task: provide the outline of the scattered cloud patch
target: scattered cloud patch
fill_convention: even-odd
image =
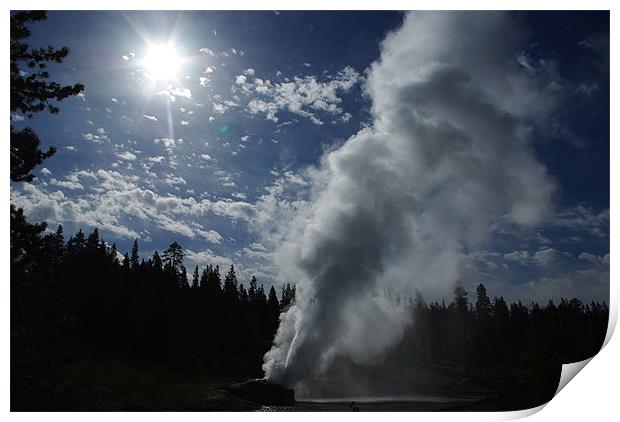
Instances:
[[[75,181],[68,180],[64,180],[60,181],[55,178],[51,178],[49,183],[52,185],[55,185],[59,187],[68,189],[72,190],[79,189],[84,189],[83,185]]]
[[[286,82],[273,82],[255,76],[253,69],[248,69],[235,78],[235,85],[241,94],[249,98],[245,110],[251,114],[264,114],[267,120],[278,122],[278,111],[285,110],[309,119],[317,125],[322,125],[323,121],[317,116],[318,112],[339,115],[345,114],[340,105],[342,101],[341,95],[350,91],[361,79],[361,75],[351,67],[347,65],[334,76],[328,76],[320,80],[313,76],[296,77]]]
[[[223,238],[217,231],[213,230],[208,230],[206,231],[198,229],[195,229],[198,234],[199,235],[206,240],[212,243],[219,244],[220,244],[223,239]]]
[[[106,132],[103,128],[99,128],[93,133],[89,132],[82,134],[83,139],[87,141],[90,141],[96,143],[110,142],[110,140]]]
[[[117,152],[116,156],[123,160],[128,161],[133,161],[137,159],[136,155],[128,151],[124,151],[126,152],[118,153]]]

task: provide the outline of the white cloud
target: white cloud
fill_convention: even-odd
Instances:
[[[154,143],[157,144],[160,142],[163,143],[165,147],[169,149],[175,147],[178,140],[176,142],[175,139],[167,138],[163,138],[161,139],[154,139]]]
[[[269,251],[268,250],[266,247],[259,242],[255,242],[249,245],[249,249],[265,252]]]
[[[232,187],[236,186],[236,183],[234,182],[232,174],[222,170],[218,170],[214,172],[214,174],[219,182],[224,186],[228,187]]]
[[[194,251],[190,249],[186,249],[184,258],[188,267],[191,268],[197,265],[202,268],[206,267],[208,265],[218,265],[220,269],[220,274],[225,274],[228,268],[233,264],[232,260],[227,257],[217,255],[209,249],[202,251]]]
[[[168,97],[172,101],[176,101],[176,97],[181,97],[189,99],[193,98],[192,97],[191,90],[187,88],[173,87],[158,92],[158,95],[163,95]]]
[[[199,235],[209,242],[217,244],[220,244],[223,239],[223,238],[217,231],[213,230],[208,230],[206,231],[198,229],[195,229],[198,235]]]
[[[555,265],[568,258],[570,258],[570,253],[562,252],[550,247],[543,247],[538,250],[533,252],[526,250],[520,250],[507,253],[503,255],[504,259],[523,265],[533,265],[546,266]]]
[[[75,181],[67,180],[60,181],[54,178],[51,178],[49,184],[54,185],[64,188],[72,190],[79,189],[83,189],[83,185]]]
[[[582,204],[569,208],[558,211],[552,218],[550,223],[559,227],[563,227],[579,231],[584,231],[592,235],[603,238],[609,236],[610,211],[607,209],[597,213],[592,209]]]
[[[502,255],[496,252],[482,251],[471,251],[470,253],[461,255],[461,260],[464,268],[468,269],[473,270],[478,273],[482,271],[491,270],[495,270],[499,268],[497,260]]]
[[[324,123],[315,113],[320,112],[339,115],[344,113],[340,106],[342,100],[340,95],[347,92],[362,79],[359,73],[351,67],[347,66],[340,71],[333,77],[329,77],[324,81],[318,81],[315,76],[294,77],[292,81],[276,83],[256,77],[254,72],[244,71],[242,75],[238,75],[235,80],[235,84],[239,85],[243,94],[250,97],[245,110],[252,114],[264,113],[268,120],[278,122],[277,112],[281,110],[285,110],[307,118],[319,125]],[[248,81],[248,76],[254,77],[252,81]]]
[[[91,141],[97,143],[101,143],[105,141],[110,142],[110,140],[105,131],[103,128],[97,128],[95,132],[95,133],[88,132],[83,134],[82,135],[83,139],[87,141]]]
[[[224,104],[220,103],[213,102],[212,107],[213,107],[213,111],[220,114],[224,114],[226,112],[227,108]]]
[[[289,183],[295,184],[303,186],[307,185],[307,182],[302,176],[291,171],[287,171],[283,173],[285,177]]]
[[[611,255],[607,254],[603,256],[599,256],[586,252],[582,252],[579,256],[580,259],[588,261],[592,263],[597,267],[603,268],[607,268],[609,271],[610,260],[610,256]]]
[[[166,179],[164,180],[166,184],[171,185],[178,185],[180,184],[185,185],[186,183],[185,179],[181,176],[167,175]]]
[[[257,212],[254,205],[246,202],[240,201],[235,202],[233,201],[217,201],[215,202],[208,203],[208,209],[212,212],[218,215],[227,217],[236,220],[249,221],[256,217]]]
[[[276,115],[279,109],[277,104],[272,102],[267,102],[260,99],[253,99],[248,102],[247,109],[251,114],[256,114],[261,113],[265,114],[267,119],[277,123],[278,119]]]
[[[569,253],[561,252],[553,248],[548,247],[544,247],[533,253],[532,258],[535,263],[539,265],[548,266],[557,264],[571,255],[567,254]]]
[[[526,263],[529,259],[529,252],[525,250],[520,250],[522,251],[515,251],[508,253],[504,254],[504,258],[509,261],[524,263]]]
[[[156,156],[152,157],[148,157],[147,160],[148,161],[155,163],[160,163],[166,158],[163,156]]]
[[[14,193],[14,202],[25,210],[30,218],[34,221],[47,221],[52,224],[57,224],[67,222],[73,222],[79,225],[87,225],[91,227],[97,227],[101,230],[110,232],[121,237],[131,238],[138,237],[138,233],[132,229],[119,223],[118,218],[113,211],[104,206],[99,210],[100,205],[92,201],[89,196],[70,199],[64,196],[61,191],[50,192],[35,185],[29,184],[23,186],[23,191]]]
[[[487,284],[489,296],[503,296],[510,301],[520,300],[526,303],[530,301],[545,303],[551,299],[557,304],[562,299],[578,298],[585,303],[592,301],[603,301],[609,303],[609,284],[610,280],[609,263],[609,254],[599,256],[587,253],[583,253],[579,256],[582,261],[580,268],[563,268],[560,264],[554,267],[552,273],[532,278],[525,283],[507,282],[501,279],[494,283]]]
[[[169,194],[162,195],[138,185],[140,178],[134,175],[125,175],[117,171],[100,169],[96,171],[75,171],[62,181],[54,179],[53,185],[71,189],[82,189],[81,178],[89,178],[93,180],[85,193],[71,198],[65,197],[62,191],[50,191],[41,184],[25,184],[22,189],[13,192],[13,200],[16,205],[25,209],[26,213],[35,220],[45,220],[56,224],[69,221],[108,231],[120,237],[139,237],[138,232],[134,228],[137,221],[192,238],[199,236],[215,241],[219,239],[215,233],[192,227],[196,218],[212,214],[236,221],[248,221],[256,217],[257,212],[254,205],[240,201],[213,201],[205,199],[199,201],[192,197],[183,198]],[[175,185],[187,183],[181,176],[167,175],[164,181]]]
[[[116,156],[124,160],[129,161],[133,161],[137,159],[136,155],[128,151],[126,151],[122,153],[117,153]]]
[[[190,98],[192,97],[191,92],[189,89],[185,88],[172,88],[170,92],[171,92],[172,95],[177,96],[188,98]]]
[[[599,86],[595,83],[589,83],[585,82],[579,84],[576,89],[575,92],[586,96],[589,97],[593,96],[595,93],[599,91]]]

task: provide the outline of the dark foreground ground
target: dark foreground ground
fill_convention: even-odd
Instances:
[[[384,365],[380,368],[360,368],[351,364],[339,365],[323,378],[308,381],[296,390],[297,404],[290,406],[267,406],[238,397],[226,389],[233,384],[244,381],[255,375],[222,376],[211,373],[181,373],[162,366],[137,366],[121,360],[109,361],[80,361],[67,366],[45,379],[33,380],[32,395],[12,396],[12,410],[103,411],[441,411],[512,410],[529,408],[542,404],[551,398],[555,389],[552,385],[542,391],[540,382],[535,386],[528,374],[512,371],[495,378],[495,384],[464,377],[454,368],[439,366],[420,368],[400,368]]]

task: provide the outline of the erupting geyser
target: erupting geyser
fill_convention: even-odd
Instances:
[[[418,292],[433,297],[449,295],[458,273],[462,251],[488,241],[491,231],[499,224],[533,225],[543,218],[550,207],[554,185],[530,144],[531,128],[549,112],[553,104],[543,87],[550,82],[519,65],[518,57],[524,33],[508,13],[445,12],[415,12],[407,15],[401,28],[388,35],[382,44],[380,59],[371,65],[365,89],[372,101],[373,125],[359,131],[338,149],[326,154],[318,171],[311,172],[312,195],[284,232],[274,258],[284,277],[297,283],[296,303],[283,315],[272,349],[265,355],[263,368],[269,381],[292,387],[305,378],[324,370],[338,354],[358,363],[371,362],[401,338],[407,319],[397,307],[372,292],[387,290]]]

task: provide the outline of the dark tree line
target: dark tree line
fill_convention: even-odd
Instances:
[[[456,287],[453,301],[449,304],[435,302],[428,305],[420,295],[410,302],[413,323],[406,332],[402,349],[417,361],[443,358],[472,371],[500,365],[510,365],[514,367],[530,365],[534,361],[553,361],[564,363],[579,361],[590,357],[598,352],[605,337],[609,312],[606,304],[595,302],[584,304],[578,299],[561,299],[557,305],[550,300],[544,307],[534,302],[527,306],[520,302],[509,304],[501,297],[489,298],[485,286],[480,284],[476,287],[474,303],[470,303],[467,292],[460,284]]]
[[[179,369],[210,365],[206,357],[245,353],[253,350],[258,358],[270,346],[277,328],[279,313],[294,301],[295,288],[286,284],[279,299],[273,285],[267,293],[254,276],[245,286],[238,278],[233,265],[222,274],[218,266],[209,265],[201,269],[197,265],[190,276],[183,264],[183,248],[175,241],[161,255],[156,251],[149,259],[140,259],[137,240],[130,253],[120,257],[115,245],[109,246],[99,236],[97,229],[87,235],[80,231],[65,242],[62,226],[54,233],[42,235],[44,225],[30,225],[22,216],[21,221],[13,221],[11,243],[12,289],[12,329],[15,335],[25,334],[24,342],[17,343],[22,349],[13,351],[15,357],[23,355],[24,349],[32,349],[33,354],[52,349],[62,349],[76,358],[121,356],[143,362],[163,362]],[[32,234],[25,243],[21,234],[25,228]]]
[[[425,365],[454,372],[460,372],[462,376],[493,387],[498,393],[504,391],[507,396],[513,396],[518,392],[525,392],[538,404],[551,399],[557,386],[561,364],[579,361],[595,356],[602,346],[607,330],[609,311],[606,303],[592,302],[586,305],[578,299],[562,299],[556,304],[551,300],[543,306],[537,303],[524,304],[520,302],[508,304],[503,297],[488,298],[485,286],[481,283],[476,288],[474,301],[470,302],[467,291],[460,285],[455,286],[453,301],[448,304],[435,302],[427,304],[420,294],[408,303],[412,317],[412,323],[406,331],[400,344],[391,351],[391,357],[403,365]]]

